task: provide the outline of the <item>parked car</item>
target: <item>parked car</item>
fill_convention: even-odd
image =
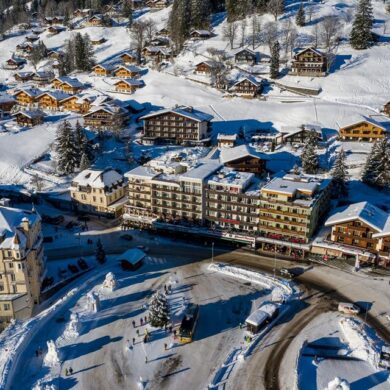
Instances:
[[[142,262],[140,262],[135,265],[128,261],[123,259],[124,260],[120,260],[120,265],[123,270],[128,271],[133,271],[139,268],[142,264]]]
[[[80,258],[77,262],[79,267],[80,267],[81,270],[85,270],[89,268],[88,264],[86,262],[83,258]]]
[[[124,234],[120,236],[121,239],[129,241],[133,240],[133,236],[132,236],[129,234]]]
[[[78,272],[79,272],[79,270],[77,266],[73,264],[69,264],[68,267],[69,270],[74,274]]]
[[[339,311],[345,314],[359,314],[361,310],[358,306],[352,303],[339,303],[338,307],[338,311]]]
[[[292,278],[296,275],[289,270],[290,269],[283,268],[279,270],[279,272],[281,276],[292,279]]]

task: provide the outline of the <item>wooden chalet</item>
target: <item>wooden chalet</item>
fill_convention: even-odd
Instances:
[[[164,36],[168,37],[170,34],[169,30],[167,29],[169,28],[160,28],[162,29],[158,30],[158,35],[163,36]]]
[[[48,32],[52,35],[56,35],[65,30],[65,27],[61,26],[53,25],[55,26],[51,26],[48,28]]]
[[[253,151],[246,145],[241,145],[231,148],[225,148],[221,149],[220,158],[221,163],[225,166],[233,169],[240,172],[246,172],[253,173],[259,175],[263,174],[266,170],[266,156],[259,153]]]
[[[345,141],[365,141],[370,142],[374,141],[379,138],[383,138],[386,136],[387,130],[386,128],[372,121],[367,120],[363,120],[358,122],[341,127],[340,126],[339,132],[340,138]]]
[[[54,76],[54,73],[50,71],[38,71],[34,73],[32,77],[32,81],[37,84],[40,85],[45,85],[50,83]]]
[[[67,98],[69,97],[69,95],[61,91],[46,91],[41,94],[36,98],[39,108],[56,111],[60,110],[62,107],[62,101]]]
[[[32,127],[43,123],[44,119],[44,115],[45,116],[43,112],[39,110],[28,110],[24,111],[20,111],[14,114],[15,119],[18,125]]]
[[[171,60],[173,53],[171,49],[170,48],[155,46],[148,46],[143,49],[142,53],[145,59],[153,61],[158,64],[162,62],[163,61],[167,61]]]
[[[112,20],[108,18],[107,19],[104,15],[98,14],[97,14],[88,18],[84,24],[87,27],[97,27],[108,26],[112,24]]]
[[[59,51],[51,50],[49,52],[48,50],[47,56],[48,58],[57,60],[61,58],[63,56],[63,52]]]
[[[91,37],[90,41],[92,45],[97,46],[102,44],[106,42],[107,40],[106,38],[101,36],[102,37]]]
[[[291,75],[315,77],[325,76],[327,72],[327,59],[326,55],[315,48],[311,47],[299,51],[295,54],[293,59],[290,73]]]
[[[55,89],[60,90],[68,94],[73,95],[78,93],[81,92],[84,87],[84,83],[83,85],[79,80],[75,78],[71,78],[67,76],[61,76],[63,77],[58,77],[53,80],[52,81],[52,87]]]
[[[171,1],[169,0],[146,0],[146,6],[153,9],[163,9],[167,7],[171,4]]]
[[[14,94],[14,98],[15,98],[18,105],[26,107],[31,107],[35,105],[37,101],[37,97],[43,92],[41,90],[33,88],[24,88],[26,89],[21,89],[16,91]]]
[[[63,111],[69,111],[76,112],[84,114],[88,112],[94,99],[90,97],[86,96],[77,96],[73,95],[66,98],[61,102]]]
[[[83,17],[92,16],[92,15],[94,11],[91,9],[77,9],[73,12],[73,16],[75,17],[79,17],[79,18]]]
[[[211,74],[213,70],[216,66],[216,63],[213,61],[204,61],[195,65],[195,70],[193,71],[197,74],[202,75],[211,75]]]
[[[51,26],[59,24],[63,24],[64,20],[65,20],[64,16],[56,16],[52,17],[45,17],[44,20],[45,24]]]
[[[234,59],[236,63],[243,64],[247,64],[252,65],[256,64],[257,60],[257,53],[252,50],[248,48],[242,48],[234,54]]]
[[[138,89],[144,87],[145,83],[141,80],[135,79],[123,79],[118,81],[114,84],[115,86],[115,91],[118,92],[129,93],[133,93]]]
[[[16,101],[15,98],[7,94],[0,94],[0,111],[5,114],[9,114],[12,110],[15,105],[16,105]]]
[[[234,147],[237,139],[237,134],[225,134],[219,133],[217,136],[218,148],[230,148]]]
[[[319,142],[324,140],[323,134],[321,126],[314,124],[304,124],[298,127],[282,127],[281,131],[282,135],[282,142],[292,144],[302,144],[306,142],[313,133]]]
[[[110,65],[96,64],[92,69],[93,74],[97,76],[104,77],[111,76],[112,72],[114,69],[112,65]]]
[[[134,65],[120,65],[112,72],[113,76],[120,78],[138,78],[140,75],[142,70],[136,66]]]
[[[389,102],[385,104],[383,108],[383,112],[387,115],[390,116],[390,100]]]
[[[258,81],[254,78],[250,76],[246,76],[238,81],[232,86],[231,91],[240,96],[246,97],[249,98],[253,98],[260,94],[262,90],[262,83]]]
[[[95,106],[87,113],[83,115],[84,122],[84,126],[93,129],[100,130],[114,131],[119,129],[123,127],[127,122],[129,118],[129,114],[126,110],[119,106],[111,104],[106,104],[101,106]]]
[[[26,64],[26,60],[21,58],[11,57],[13,58],[8,59],[5,64],[4,67],[5,69],[12,70],[20,69]]]
[[[209,30],[194,30],[190,32],[190,37],[195,40],[206,40],[210,38],[211,38],[212,34]]]
[[[137,63],[137,55],[133,53],[129,52],[126,52],[121,55],[120,56],[121,61],[125,64],[133,64]]]
[[[35,72],[30,72],[26,71],[28,72],[18,72],[14,74],[14,77],[16,81],[21,82],[26,82],[32,80],[34,73]]]
[[[38,36],[34,34],[26,36],[25,40],[32,43],[35,42],[39,40],[39,36]]]

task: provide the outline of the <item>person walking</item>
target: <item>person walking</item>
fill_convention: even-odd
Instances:
[[[71,366],[69,369],[69,374],[72,375],[73,374],[73,370]]]
[[[133,328],[137,327],[136,326],[136,323],[134,319],[132,322]]]
[[[137,340],[133,337],[132,342],[134,346],[135,344],[135,340]]]

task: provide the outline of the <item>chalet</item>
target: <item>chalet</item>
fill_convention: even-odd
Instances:
[[[41,90],[33,88],[25,88],[23,89],[17,90],[14,94],[14,96],[18,105],[26,107],[31,107],[35,105],[37,101],[37,97],[43,92]]]
[[[13,57],[9,59],[8,59],[4,65],[4,68],[10,70],[14,70],[22,68],[26,63],[26,60],[21,58]]]
[[[120,78],[138,78],[140,75],[142,70],[136,66],[134,65],[120,65],[112,72],[113,76]]]
[[[251,98],[255,97],[262,92],[262,83],[256,80],[254,77],[250,76],[246,76],[238,81],[231,87],[231,91],[232,91],[236,94],[241,96]]]
[[[324,137],[323,132],[321,126],[314,124],[304,124],[298,127],[281,127],[282,139],[282,143],[298,144],[302,144],[306,142],[311,134],[315,134],[318,141],[324,141]]]
[[[56,77],[52,82],[52,87],[55,89],[60,90],[68,94],[69,94],[73,95],[78,93],[84,88],[84,84],[82,84],[79,80],[75,78],[71,78],[67,76]]]
[[[40,85],[45,85],[50,83],[54,76],[54,73],[50,71],[38,71],[34,73],[32,77],[32,81],[37,84]]]
[[[69,97],[62,100],[62,107],[64,111],[69,111],[76,112],[84,114],[88,112],[90,109],[92,104],[96,97],[88,95],[82,96],[78,96],[72,95],[74,96],[69,96]]]
[[[246,145],[242,145],[231,148],[227,148],[221,149],[220,158],[220,162],[226,167],[234,169],[235,171],[252,173],[260,175],[266,171],[266,156],[262,154],[255,152],[249,147]]]
[[[344,126],[340,127],[339,132],[340,138],[345,141],[364,141],[371,142],[379,138],[384,138],[388,130],[383,126],[376,123],[370,120],[363,120],[358,122]]]
[[[121,55],[120,56],[121,61],[126,64],[133,64],[137,62],[137,55],[133,53],[129,52],[126,52]]]
[[[91,44],[95,46],[100,45],[106,42],[108,40],[104,37],[100,36],[94,36],[96,37],[91,37],[90,40]]]
[[[384,105],[383,111],[386,115],[390,116],[390,101]]]
[[[37,102],[39,107],[43,109],[53,110],[57,111],[61,109],[63,100],[69,97],[69,95],[61,91],[46,91],[39,95],[36,99]]]
[[[160,28],[162,29],[158,30],[158,35],[163,36],[169,36],[170,34],[169,30],[167,29],[169,28]]]
[[[39,110],[27,110],[25,111],[20,111],[14,114],[15,119],[18,125],[32,127],[36,125],[42,124],[44,120],[44,116],[45,116],[43,112]]]
[[[111,76],[112,71],[115,69],[112,65],[110,65],[96,64],[92,69],[93,74],[97,76],[103,76],[108,77],[106,76]]]
[[[16,105],[16,101],[15,98],[7,94],[0,94],[0,111],[4,114],[9,114],[12,110],[15,105]]]
[[[90,16],[93,14],[93,10],[91,9],[77,9],[73,12],[73,16],[76,17],[80,17],[78,18]]]
[[[15,53],[16,55],[21,57],[26,58],[30,55],[35,46],[33,43],[28,42],[24,42],[22,43],[17,45],[16,48]]]
[[[35,42],[39,40],[39,36],[38,36],[34,34],[26,36],[25,40],[26,38],[26,41],[33,43],[31,42]]]
[[[292,63],[290,74],[300,76],[311,76],[309,77],[318,76],[325,76],[327,72],[327,59],[326,55],[315,48],[311,47],[298,51],[294,56]]]
[[[330,242],[336,243],[338,245],[333,249],[345,255],[359,255],[360,260],[367,260],[373,258],[372,254],[388,259],[390,254],[390,214],[367,202],[362,202],[351,204],[338,209],[326,220],[325,225],[331,227],[331,233],[328,238]]]
[[[50,26],[58,24],[63,24],[64,20],[65,20],[64,16],[56,16],[52,17],[45,17],[44,20],[45,23]]]
[[[146,60],[151,60],[155,62],[156,63],[161,63],[162,61],[169,60],[172,58],[173,53],[171,49],[169,48],[154,46],[148,46],[143,49],[142,53]]]
[[[156,36],[151,39],[152,40],[147,41],[147,45],[152,46],[166,47],[170,46],[171,42],[169,38],[164,36]]]
[[[34,73],[35,72],[18,72],[14,74],[14,76],[15,80],[21,82],[26,82],[32,80]]]
[[[219,133],[217,136],[218,148],[230,148],[234,147],[237,139],[237,134],[225,134]]]
[[[236,63],[243,64],[248,64],[252,65],[256,64],[257,60],[257,53],[252,50],[248,48],[242,48],[237,51],[234,55],[234,59]]]
[[[112,24],[112,20],[108,18],[107,19],[104,15],[98,14],[97,14],[88,18],[84,24],[87,27],[97,27],[108,26]]]
[[[208,143],[211,129],[210,123],[212,116],[197,110],[191,107],[182,106],[178,106],[172,109],[164,109],[144,116],[140,118],[144,123],[143,137],[142,139],[145,144],[152,144],[161,142],[179,144],[203,144]]]
[[[206,30],[194,30],[190,32],[190,37],[195,40],[204,40],[209,39],[212,35],[212,33],[210,31]]]
[[[84,121],[84,126],[101,131],[103,130],[112,131],[116,131],[124,126],[127,122],[129,118],[128,112],[123,108],[119,106],[112,104],[107,104],[100,106],[95,106],[91,108],[90,112],[83,115]]]
[[[141,80],[133,79],[123,79],[118,81],[114,84],[115,86],[115,92],[133,93],[138,89],[144,87],[145,83]]]
[[[55,26],[51,26],[48,28],[48,32],[52,35],[56,35],[65,30],[65,27],[59,26],[53,25]]]
[[[195,65],[195,68],[194,73],[201,75],[211,75],[216,66],[216,63],[213,61],[204,61]]]
[[[146,0],[146,6],[153,9],[163,9],[167,7],[171,4],[171,1],[169,0]]]
[[[47,54],[47,56],[48,58],[57,60],[59,59],[63,56],[63,52],[54,50],[49,50]]]

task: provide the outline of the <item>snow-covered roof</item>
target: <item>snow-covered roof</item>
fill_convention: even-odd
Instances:
[[[262,188],[262,190],[284,194],[291,196],[295,196],[296,192],[301,192],[308,193],[312,196],[316,190],[320,188],[321,180],[316,178],[302,175],[301,176],[289,174],[282,177],[275,177]]]
[[[188,171],[181,175],[182,178],[188,179],[203,180],[222,166],[221,165],[220,163],[216,161],[211,160],[209,161],[200,163],[198,166]]]
[[[261,82],[256,80],[254,77],[249,75],[250,76],[246,76],[242,77],[232,85],[234,86],[232,87],[236,86],[244,81],[248,81],[257,87],[259,87],[261,84]]]
[[[36,97],[41,95],[42,93],[42,91],[38,89],[34,88],[24,88],[16,90],[14,94],[15,96],[23,92],[27,94],[28,96],[32,97]]]
[[[296,56],[307,51],[311,51],[321,56],[325,56],[326,55],[317,49],[313,47],[309,47],[307,48],[302,48],[304,49],[298,48],[299,49],[294,49],[295,53],[293,54]]]
[[[213,120],[213,116],[197,110],[191,107],[183,106],[179,106],[171,109],[164,109],[145,115],[140,118],[142,120],[168,113],[174,113],[188,118],[199,122],[208,121]]]
[[[355,126],[360,124],[365,123],[371,124],[382,129],[386,131],[390,124],[390,122],[385,123],[381,123],[375,120],[371,119],[367,119],[363,117],[359,120],[352,122],[348,121],[348,119],[337,122],[340,129],[348,127]]]
[[[137,73],[139,73],[143,70],[138,67],[134,65],[120,65],[116,67],[114,72],[115,72],[121,69],[124,69],[130,72]]]
[[[357,220],[359,220],[378,232],[379,236],[390,234],[390,215],[386,212],[366,201],[349,205],[335,210],[335,212],[329,217],[325,223],[325,226],[331,226],[336,224],[345,223]]]
[[[98,170],[88,169],[81,172],[73,179],[73,183],[82,186],[89,186],[93,188],[99,188],[110,187],[123,181],[123,176],[114,169],[107,168],[106,170]]]
[[[39,98],[45,95],[47,95],[58,101],[61,101],[69,97],[70,95],[64,92],[60,91],[46,91],[42,93],[37,97]]]
[[[247,47],[243,47],[245,48],[239,48],[234,51],[233,54],[235,56],[243,52],[247,52],[254,56],[256,56],[256,52],[255,52],[249,48]]]
[[[92,68],[93,70],[99,67],[109,71],[116,69],[114,68],[116,67],[112,64],[97,64]]]
[[[131,248],[133,249],[129,249],[120,255],[118,256],[119,260],[125,260],[132,264],[133,265],[135,265],[141,261],[146,256],[144,252],[141,250],[137,248]]]
[[[40,110],[26,110],[22,111],[19,111],[12,115],[14,115],[14,116],[18,115],[22,115],[27,117],[31,119],[44,117],[46,115]]]
[[[73,78],[66,76],[59,76],[61,77],[56,77],[53,81],[57,80],[70,86],[75,88],[79,88],[83,87],[83,83],[80,82],[77,78]]]
[[[150,179],[155,177],[160,173],[155,172],[147,166],[143,165],[145,166],[138,166],[135,168],[126,173],[125,172],[125,177],[131,177],[150,178]]]
[[[91,114],[101,110],[113,115],[116,114],[120,113],[120,112],[124,114],[126,113],[126,110],[123,108],[117,105],[106,103],[108,104],[104,104],[97,106],[93,105],[89,112],[83,115],[85,117],[91,115]]]
[[[207,182],[209,184],[219,185],[223,185],[231,187],[238,187],[244,189],[250,184],[253,179],[255,175],[253,173],[245,172],[239,172],[232,169],[224,167],[214,174],[210,176]]]
[[[126,51],[123,53],[118,57],[128,56],[134,58],[138,57],[137,56],[136,54],[129,51]]]
[[[247,145],[244,144],[231,148],[222,149],[220,155],[220,159],[221,163],[226,164],[233,161],[246,157],[252,157],[262,159],[266,159],[266,156],[262,154],[255,152]]]
[[[273,304],[265,304],[251,314],[245,321],[247,323],[252,325],[257,326],[261,325],[264,321],[272,317],[276,311],[277,310],[277,306]]]
[[[118,83],[124,82],[130,86],[144,86],[144,81],[142,80],[127,78],[125,79],[118,80],[113,84],[115,85],[120,84]]]
[[[11,96],[5,93],[4,94],[0,93],[0,104],[15,102],[15,99]]]
[[[191,34],[192,35],[196,33],[197,34],[207,36],[211,36],[211,32],[208,30],[199,30],[198,29],[191,31],[190,35]]]
[[[212,68],[216,66],[218,64],[215,61],[211,60],[205,60],[200,62],[195,65],[196,67],[202,64],[206,64],[205,65]]]
[[[34,74],[34,72],[30,71],[23,71],[21,72],[16,72],[14,75],[15,78],[17,76],[21,78],[32,77]]]
[[[236,141],[237,137],[237,134],[228,134],[218,133],[217,138],[217,140],[234,141]]]

